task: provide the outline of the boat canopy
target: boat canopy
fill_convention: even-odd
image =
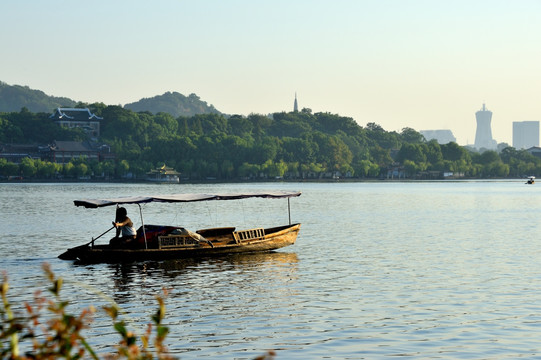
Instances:
[[[179,202],[191,202],[215,200],[233,200],[256,197],[261,198],[288,198],[300,196],[302,192],[288,191],[267,191],[269,192],[226,193],[217,193],[213,194],[199,193],[192,193],[172,194],[153,196],[143,196],[123,197],[103,199],[90,199],[74,200],[75,206],[82,206],[86,208],[94,208],[124,204],[138,204],[154,202],[166,202],[170,203]]]

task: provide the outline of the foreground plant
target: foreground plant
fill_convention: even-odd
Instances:
[[[53,295],[53,299],[46,299],[39,291],[35,293],[34,304],[25,303],[26,314],[19,316],[15,316],[8,298],[9,283],[5,274],[0,288],[2,303],[0,310],[1,323],[0,334],[0,359],[54,359],[58,358],[73,359],[89,358],[98,359],[98,355],[92,349],[82,334],[82,330],[88,327],[96,310],[92,307],[82,311],[80,315],[76,316],[67,312],[68,301],[62,300],[59,294],[63,284],[62,278],[56,278],[49,265],[44,264],[43,269],[52,286],[48,290]],[[157,296],[158,308],[144,334],[139,336],[126,328],[125,322],[119,319],[119,308],[116,304],[103,308],[113,321],[115,329],[121,338],[115,349],[117,351],[104,356],[109,359],[173,359],[168,353],[164,342],[168,332],[168,328],[162,324],[165,313],[165,306],[164,299],[167,295],[165,289],[162,295]],[[21,355],[21,348],[29,349]],[[46,320],[42,320],[47,313]]]

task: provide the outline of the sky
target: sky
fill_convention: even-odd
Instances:
[[[84,1],[62,0],[0,1],[0,80],[10,85],[21,85],[78,101],[121,105],[173,91],[187,95],[194,93],[223,113],[244,115],[292,111],[296,93],[299,107],[351,117],[362,126],[373,121],[388,131],[400,131],[406,127],[421,130],[450,129],[460,145],[474,144],[476,127],[475,113],[485,104],[492,113],[492,135],[496,141],[512,144],[512,122],[541,120],[541,0],[195,0],[104,0]]]

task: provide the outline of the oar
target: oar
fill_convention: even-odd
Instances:
[[[85,244],[72,248],[69,249],[63,253],[57,257],[63,260],[76,260],[77,258],[78,250],[82,248],[86,247],[91,244],[93,244],[93,242],[113,229],[116,226],[114,226],[109,229],[100,235],[96,238],[94,238],[89,242]]]
[[[92,239],[89,243],[88,243],[84,245],[88,245],[92,243],[96,240],[98,239],[116,227],[114,226],[112,226],[112,227],[97,237]]]

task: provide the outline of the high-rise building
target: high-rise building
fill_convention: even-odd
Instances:
[[[428,141],[435,139],[439,144],[447,144],[450,142],[455,142],[456,144],[456,139],[451,130],[423,130],[419,131],[425,138]]]
[[[295,93],[294,108],[294,112],[298,112],[298,106],[297,97],[297,93]]]
[[[519,149],[527,149],[535,146],[539,146],[540,130],[539,121],[524,121],[520,122],[513,122],[513,147],[518,150]]]
[[[482,109],[476,112],[477,127],[474,146],[477,149],[486,149],[493,150],[497,148],[497,142],[492,138],[491,125],[492,112],[487,109],[486,108],[484,103]]]

